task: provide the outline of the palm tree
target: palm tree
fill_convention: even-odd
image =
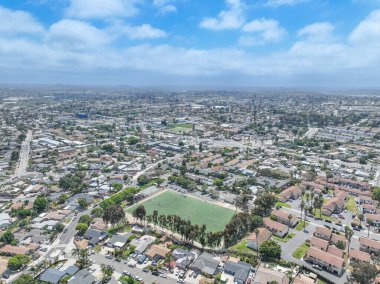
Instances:
[[[362,227],[361,224],[362,226],[362,221],[363,221],[365,216],[363,215],[365,214],[360,213],[359,215],[358,213],[358,218],[360,221],[360,227]]]
[[[257,227],[254,231],[254,232],[256,236],[256,243],[257,255],[257,259],[259,256],[259,238],[258,238],[260,231]]]
[[[89,258],[89,252],[87,248],[83,249],[82,249],[78,247],[72,249],[72,256],[76,256],[78,257],[77,262],[78,267],[81,269],[85,268],[89,266],[89,261],[88,256]]]
[[[345,227],[345,237],[347,238],[348,242],[348,254],[350,251],[350,247],[351,239],[354,234],[354,233],[350,227],[346,226]]]
[[[290,214],[287,216],[288,220],[288,230],[287,230],[289,234],[290,225],[290,222],[293,217],[292,214]]]
[[[370,230],[371,225],[372,227],[373,221],[371,219],[367,219],[368,227],[368,237],[369,239]]]
[[[305,205],[303,198],[300,205],[301,209],[301,219],[302,221],[302,216],[303,210],[305,206]]]

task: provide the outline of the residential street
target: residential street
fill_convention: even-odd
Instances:
[[[17,178],[22,176],[26,174],[26,170],[28,165],[30,146],[30,144],[32,137],[32,130],[29,130],[26,135],[26,139],[22,142],[19,156],[19,160],[17,164],[16,163],[16,168],[14,173],[14,177]]]

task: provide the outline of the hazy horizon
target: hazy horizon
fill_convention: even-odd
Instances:
[[[27,1],[18,0],[0,4],[0,84],[119,85],[146,86],[211,86],[241,88],[249,87],[354,88],[379,88],[380,58],[380,0],[327,1],[295,0],[234,0],[206,1],[164,0],[141,1],[137,0],[113,0],[103,1],[77,0]]]

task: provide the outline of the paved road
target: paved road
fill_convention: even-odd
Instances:
[[[107,265],[111,265],[115,267],[115,272],[119,274],[123,274],[123,271],[127,271],[135,275],[142,277],[144,283],[152,283],[154,282],[160,284],[173,283],[171,284],[177,283],[175,279],[169,277],[167,278],[163,278],[156,276],[153,275],[149,272],[143,272],[141,269],[137,268],[132,268],[128,266],[122,262],[117,262],[112,259],[108,259],[104,256],[99,254],[95,254],[90,256],[90,259],[94,260],[96,264],[100,265],[103,264]]]
[[[28,164],[30,147],[30,143],[32,138],[32,132],[30,129],[27,133],[26,138],[22,143],[21,145],[20,154],[19,160],[16,166],[15,172],[14,173],[14,177],[19,177],[25,175]]]
[[[308,239],[312,236],[315,230],[316,226],[310,223],[305,229],[305,231],[297,231],[292,228],[290,232],[295,233],[295,236],[287,242],[283,243],[279,242],[282,249],[282,258],[289,261],[299,264],[298,265],[306,267],[317,274],[337,284],[342,284],[346,283],[347,279],[347,271],[340,277],[336,275],[323,270],[322,271],[314,269],[311,264],[301,260],[296,259],[292,255],[295,250],[300,246]]]
[[[93,206],[81,212],[76,216],[76,220],[71,221],[71,222],[66,228],[66,232],[61,234],[61,235],[59,238],[59,243],[62,244],[69,244],[72,239],[73,239],[76,232],[75,227],[77,224],[81,216],[86,214],[90,214],[91,210],[96,207],[97,207],[98,204],[94,204]]]
[[[309,139],[313,138],[314,135],[318,132],[319,128],[311,128],[305,133],[304,138],[309,138]]]

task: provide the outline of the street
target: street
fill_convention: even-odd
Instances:
[[[32,137],[32,130],[28,130],[25,140],[22,142],[19,156],[19,160],[16,166],[15,172],[14,173],[14,177],[17,178],[22,176],[26,174],[26,170],[28,165],[30,146],[30,144]]]

